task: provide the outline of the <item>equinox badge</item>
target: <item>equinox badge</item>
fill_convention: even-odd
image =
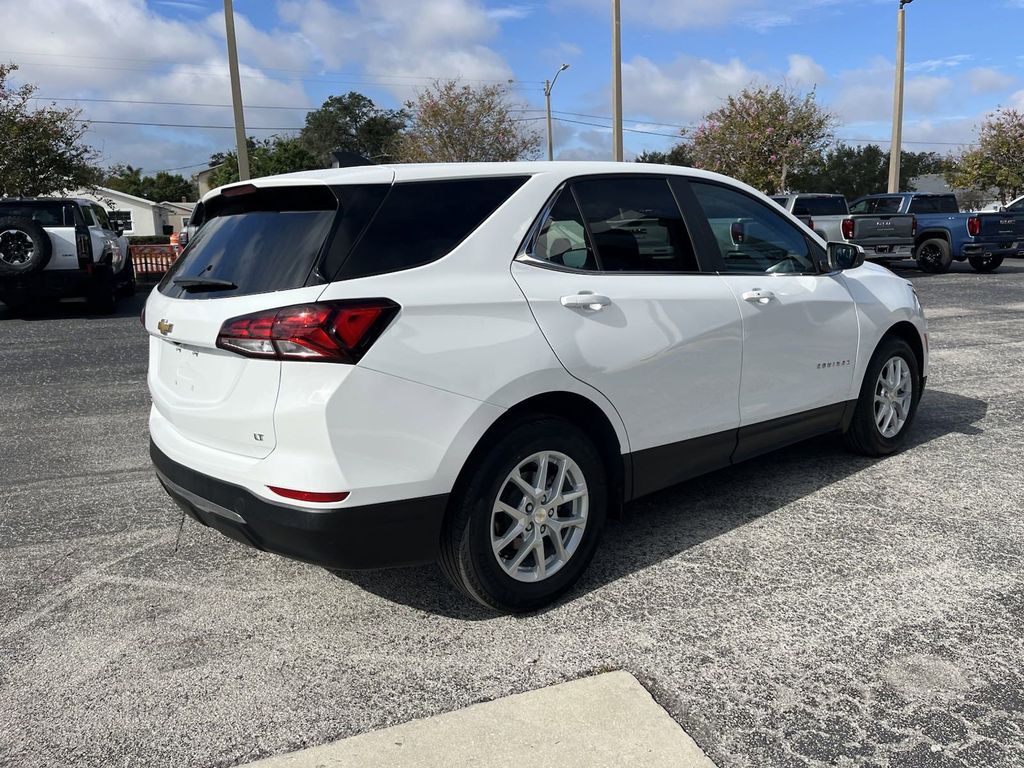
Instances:
[[[157,324],[157,328],[161,334],[166,336],[172,331],[174,327],[173,323],[169,322],[162,318]]]

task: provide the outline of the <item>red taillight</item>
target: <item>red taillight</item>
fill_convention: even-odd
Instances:
[[[272,486],[267,486],[272,492],[283,497],[295,500],[321,503],[340,502],[345,500],[349,496],[349,492],[335,492],[329,493],[295,490]]]
[[[974,216],[967,219],[967,227],[969,235],[976,238],[981,232],[981,221],[979,217]]]
[[[349,363],[357,362],[385,328],[400,308],[388,299],[371,299],[358,301],[326,302],[293,306],[261,312],[230,319],[223,324],[217,339],[217,346],[244,356],[275,359]]]
[[[848,240],[852,239],[854,235],[854,223],[853,219],[843,219],[841,226],[843,237]]]
[[[917,223],[916,216],[915,216],[913,217],[912,218],[912,236],[916,236],[917,230]]]

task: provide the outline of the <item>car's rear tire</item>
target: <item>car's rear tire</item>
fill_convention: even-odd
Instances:
[[[511,426],[469,465],[453,495],[441,544],[440,566],[448,578],[465,593],[488,608],[511,612],[533,611],[558,598],[576,582],[593,557],[606,516],[608,487],[604,465],[592,441],[572,423],[556,417],[538,416]]]
[[[52,253],[52,246],[49,236],[37,222],[20,216],[0,216],[0,277],[18,277],[40,271],[49,263]]]
[[[97,314],[110,314],[114,312],[118,298],[116,285],[113,276],[108,269],[104,269],[95,274],[87,295],[87,303],[91,311]]]
[[[992,272],[999,268],[1004,261],[1004,257],[1000,256],[975,256],[968,259],[972,268],[979,272],[984,273]]]
[[[949,243],[945,240],[940,238],[932,238],[921,243],[917,250],[917,265],[923,271],[936,274],[948,272],[952,263],[952,255]]]
[[[856,453],[876,457],[892,454],[902,446],[916,414],[922,391],[919,361],[908,343],[899,337],[889,336],[882,340],[867,367],[852,421],[844,436],[847,446]]]

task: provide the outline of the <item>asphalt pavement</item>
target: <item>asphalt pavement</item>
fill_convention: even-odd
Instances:
[[[942,277],[907,270],[931,319],[932,373],[908,450],[880,462],[850,455],[835,437],[821,438],[673,488],[632,505],[625,520],[610,523],[594,562],[579,586],[556,607],[528,617],[495,616],[466,602],[433,567],[339,576],[244,547],[183,517],[156,483],[147,454],[146,339],[138,322],[139,296],[112,317],[94,318],[78,305],[62,305],[23,317],[0,313],[0,765],[34,766],[229,766],[612,670],[632,673],[721,768],[793,766],[1024,766],[1024,391],[1024,263],[1016,262],[989,276],[959,265]]]

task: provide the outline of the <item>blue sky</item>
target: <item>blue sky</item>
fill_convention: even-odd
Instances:
[[[300,127],[305,109],[319,105],[329,95],[357,89],[386,106],[397,106],[433,77],[460,77],[468,81],[511,81],[524,118],[543,129],[541,83],[563,63],[571,64],[554,90],[557,158],[607,158],[610,154],[610,0],[235,0],[248,126],[259,137]],[[897,0],[622,0],[624,103],[627,154],[670,146],[680,130],[751,81],[816,88],[820,101],[840,118],[838,136],[857,144],[871,139],[887,145],[890,123]],[[0,17],[18,20],[0,28],[0,58],[20,64],[20,78],[39,84],[41,97],[78,101],[86,116],[97,120],[90,135],[106,163],[123,162],[153,170],[201,165],[211,152],[231,147],[231,130],[124,125],[141,122],[211,126],[230,126],[230,108],[183,106],[185,102],[229,104],[221,0],[33,0],[28,11],[24,2],[0,0]],[[915,0],[908,8],[906,140],[909,148],[951,151],[974,140],[976,127],[985,114],[1000,105],[1024,108],[1024,0]]]

